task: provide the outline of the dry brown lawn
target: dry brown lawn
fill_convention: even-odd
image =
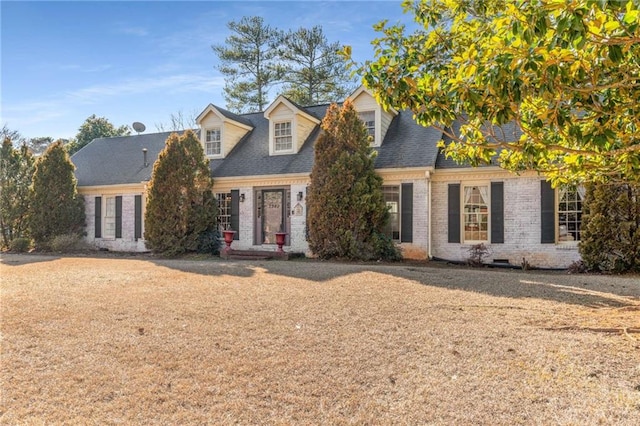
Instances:
[[[565,424],[580,425],[599,424],[638,425],[640,414],[640,278],[579,275],[412,265],[356,265],[303,261],[225,262],[218,260],[159,260],[148,257],[126,258],[52,257],[29,255],[3,255],[1,262],[1,385],[0,424],[407,424]]]

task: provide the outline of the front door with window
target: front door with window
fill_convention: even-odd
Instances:
[[[258,244],[275,244],[277,240],[275,236],[276,232],[288,232],[288,191],[284,189],[262,189],[257,191],[257,210],[256,214],[257,222],[257,228],[256,239]]]

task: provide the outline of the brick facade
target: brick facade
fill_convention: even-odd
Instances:
[[[551,268],[566,268],[573,262],[580,259],[577,243],[541,244],[540,177],[519,177],[505,174],[499,178],[484,179],[480,176],[478,182],[504,181],[504,244],[486,244],[490,251],[487,261],[507,259],[511,265],[520,265],[525,261],[534,267]],[[453,180],[432,182],[433,197],[432,202],[432,256],[448,260],[465,261],[469,256],[470,244],[448,242],[447,234],[448,224],[448,205],[447,192],[449,183],[459,183],[464,184],[465,180]]]

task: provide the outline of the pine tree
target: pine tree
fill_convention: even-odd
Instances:
[[[192,131],[188,130],[182,135],[171,133],[154,166],[148,192],[148,198],[145,215],[145,237],[147,247],[160,254],[170,256],[196,251],[200,248],[204,236],[215,229],[216,203],[211,191],[212,183],[210,172],[201,143]]]
[[[315,146],[315,158],[307,200],[309,212],[309,245],[311,250],[321,258],[342,258],[366,260],[383,258],[388,259],[398,258],[399,254],[390,239],[382,234],[389,217],[382,191],[382,179],[375,173],[373,152],[369,145],[367,132],[351,101],[347,100],[341,108],[334,104],[330,106],[322,123],[323,132]]]
[[[354,79],[351,77],[346,65],[346,59],[338,53],[341,47],[338,42],[329,43],[320,25],[310,29],[300,28],[296,31],[290,31],[284,35],[279,51],[279,55],[284,64],[282,80],[285,84],[284,95],[295,102],[304,105],[309,105],[332,101],[336,99],[344,99],[349,93],[355,89]]]
[[[71,162],[62,141],[58,140],[49,146],[43,155],[36,160],[31,189],[31,200],[29,220],[30,232],[36,245],[45,245],[57,236],[70,234],[81,235],[85,225],[85,218],[84,199],[78,195],[74,173],[74,166]]]
[[[262,111],[268,103],[268,92],[270,87],[278,81],[279,77],[277,63],[277,44],[279,36],[279,31],[265,24],[262,17],[252,16],[254,17],[244,17],[239,21],[232,21],[227,24],[232,33],[225,41],[225,45],[212,45],[213,52],[219,57],[221,64],[217,67],[225,77],[225,84],[224,91],[228,109],[237,112],[249,112]]]
[[[579,248],[582,259],[589,270],[608,272],[640,271],[640,186],[628,184],[598,184],[587,185],[583,209],[581,237]]]
[[[8,247],[13,239],[25,237],[28,231],[29,189],[32,181],[34,160],[27,146],[23,144],[20,149],[14,148],[12,140],[8,136],[4,141],[0,150],[0,228],[2,235],[2,245]]]

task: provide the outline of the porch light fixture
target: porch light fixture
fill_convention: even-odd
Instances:
[[[303,192],[301,191],[297,193],[297,199],[298,201],[302,201],[303,199]]]
[[[241,194],[240,195],[240,202],[244,202],[245,200],[245,194],[243,193]]]

